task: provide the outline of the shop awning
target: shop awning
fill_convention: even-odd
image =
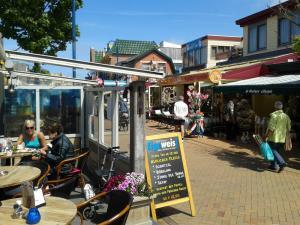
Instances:
[[[267,74],[268,69],[267,68],[265,65],[261,64],[256,64],[254,65],[248,66],[237,69],[232,70],[222,74],[222,80],[243,80],[252,78]]]
[[[221,93],[219,92],[226,93],[231,93],[254,94],[259,94],[263,95],[274,94],[300,94],[300,74],[295,75],[271,76],[263,76],[245,80],[234,82],[227,84],[216,86],[214,88],[214,92]]]
[[[203,73],[191,74],[189,74],[188,75],[172,76],[165,77],[165,78],[158,81],[158,84],[162,86],[172,86],[182,84],[191,84],[195,82],[204,81],[208,81],[209,77],[209,73],[207,72]]]

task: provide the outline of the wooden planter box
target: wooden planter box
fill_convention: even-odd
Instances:
[[[150,204],[151,198],[136,196],[135,195],[129,214],[127,220],[126,225],[150,225],[157,224],[153,222],[150,217]]]

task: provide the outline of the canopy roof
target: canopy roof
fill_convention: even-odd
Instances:
[[[51,65],[66,67],[83,69],[87,70],[96,71],[109,72],[118,74],[131,75],[142,77],[151,78],[163,78],[164,74],[162,73],[138,69],[119,66],[110,65],[106,64],[96,63],[82,61],[70,59],[61,58],[52,56],[37,54],[21,52],[11,51],[6,51],[6,55],[7,59],[34,62]]]
[[[262,94],[260,95],[271,94],[300,94],[300,74],[296,74],[294,75],[272,76],[263,76],[245,80],[243,80],[222,85],[217,86],[213,87],[215,92],[231,93],[257,94]]]

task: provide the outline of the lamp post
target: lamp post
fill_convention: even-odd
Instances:
[[[75,18],[76,4],[76,0],[72,0],[72,58],[75,59],[76,59],[76,22]],[[73,68],[73,78],[76,78],[76,70],[77,69]]]
[[[0,136],[3,135],[4,135],[4,75],[0,73]],[[6,55],[3,46],[2,35],[0,32],[0,61],[5,61],[6,59]]]

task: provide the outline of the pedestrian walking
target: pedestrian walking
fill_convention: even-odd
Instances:
[[[281,101],[276,101],[274,105],[275,109],[275,111],[274,112],[270,114],[270,118],[267,129],[266,134],[263,138],[264,141],[268,141],[274,155],[274,161],[272,161],[270,166],[269,169],[276,170],[278,170],[279,173],[285,169],[286,163],[282,156],[283,153],[286,140],[287,132],[288,134],[291,128],[291,121],[288,115],[283,112],[283,105]]]
[[[184,101],[183,102],[184,98],[183,96],[179,96],[179,100],[174,104],[174,113],[176,117],[177,118],[181,120],[180,126],[182,139],[184,138],[185,131],[184,127],[186,119],[187,119],[186,117],[188,114],[188,106]],[[175,131],[178,131],[179,126],[177,124],[175,127]]]

